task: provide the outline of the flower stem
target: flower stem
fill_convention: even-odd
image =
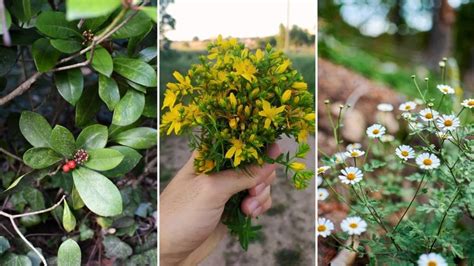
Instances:
[[[407,213],[411,206],[415,200],[421,188],[426,175],[426,173],[425,173],[422,178],[420,182],[414,195],[405,211],[394,228],[392,232],[396,232],[397,229],[400,224]]]

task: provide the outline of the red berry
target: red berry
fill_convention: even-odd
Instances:
[[[67,162],[67,166],[71,169],[75,169],[76,167],[76,162],[73,160],[71,160]]]
[[[64,164],[62,168],[63,172],[67,173],[71,170],[69,166],[67,165],[69,164],[65,164],[65,166]]]

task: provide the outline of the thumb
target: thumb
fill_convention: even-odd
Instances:
[[[222,171],[211,175],[216,189],[221,192],[229,195],[229,197],[241,191],[251,188],[264,181],[276,168],[276,164],[265,164],[261,166],[256,165],[252,165],[244,169],[235,169]],[[273,144],[269,146],[267,151],[267,155],[273,159],[277,157],[281,153],[279,148],[277,144]]]

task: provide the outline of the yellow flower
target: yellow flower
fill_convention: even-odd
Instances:
[[[168,90],[165,91],[165,96],[162,108],[163,110],[166,107],[172,108],[174,106],[177,96],[174,92],[168,89]]]
[[[292,92],[291,90],[286,90],[283,94],[281,98],[281,102],[283,103],[287,102],[290,99]]]
[[[310,121],[314,121],[315,119],[315,113],[309,113],[305,115],[304,118],[305,120]]]
[[[306,169],[306,165],[304,163],[296,162],[292,162],[289,166],[292,170],[299,171],[304,170]]]
[[[237,101],[235,96],[234,93],[230,93],[229,97],[228,97],[231,104],[232,108],[235,108],[237,104]]]
[[[292,84],[292,88],[296,89],[303,90],[307,89],[307,84],[304,82],[295,82]]]
[[[305,129],[301,129],[298,134],[297,139],[299,143],[306,142],[307,140],[308,135],[308,131]]]
[[[284,72],[288,67],[290,64],[290,60],[286,59],[288,60],[285,60],[282,64],[277,67],[276,72],[276,73],[280,74]]]
[[[229,125],[232,129],[236,129],[237,127],[237,122],[235,118],[232,118],[231,120],[230,118]]]
[[[256,67],[252,64],[250,60],[246,59],[242,61],[237,61],[233,66],[237,74],[240,75],[250,82],[251,82],[255,79],[256,79],[254,75],[257,71]]]
[[[183,125],[184,120],[183,119],[181,109],[182,111],[182,104],[179,104],[170,109],[170,111],[164,114],[162,118],[162,122],[164,125],[171,124],[168,129],[167,134],[168,135],[170,135],[173,130],[177,136],[180,132]]]
[[[262,50],[258,49],[256,51],[255,57],[256,55],[256,62],[259,62],[264,56],[264,52],[263,54]]]
[[[241,162],[242,158],[241,156],[243,151],[243,147],[244,145],[242,141],[238,139],[233,138],[230,142],[232,143],[232,147],[226,152],[225,157],[226,158],[230,159],[230,158],[234,157],[234,161],[233,163],[235,167],[239,165]]]
[[[270,103],[268,101],[264,100],[262,100],[262,111],[259,112],[259,115],[265,117],[266,117],[265,122],[264,128],[267,129],[268,129],[272,121],[273,122],[274,121],[278,114],[284,111],[285,107],[286,106],[281,106],[277,108],[276,107],[272,107]]]

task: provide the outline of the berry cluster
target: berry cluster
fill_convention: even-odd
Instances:
[[[62,167],[63,172],[67,173],[72,170],[76,168],[76,162],[74,160],[70,160],[66,162]]]
[[[86,45],[88,43],[92,42],[94,37],[94,33],[90,30],[87,30],[82,33],[82,35],[83,35],[85,39],[82,43],[82,45]]]
[[[73,160],[68,160],[62,167],[63,172],[67,173],[76,168],[77,165],[81,165],[88,160],[89,156],[87,152],[85,150],[81,149],[75,153]]]

